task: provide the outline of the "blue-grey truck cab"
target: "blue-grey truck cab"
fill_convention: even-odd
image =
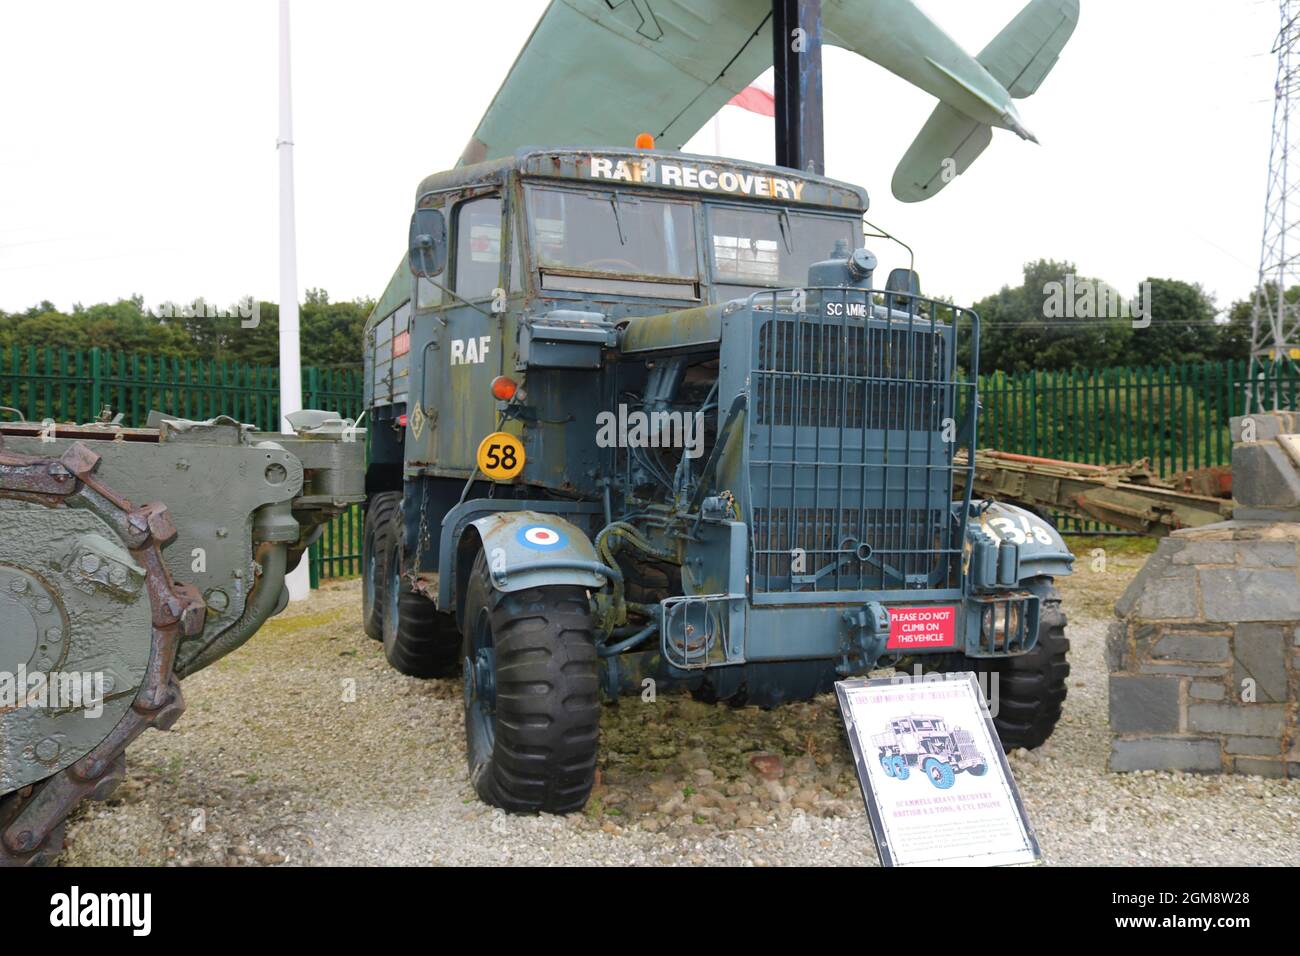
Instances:
[[[395,668],[415,676],[462,676],[470,773],[482,798],[510,810],[570,811],[585,804],[594,775],[600,698],[678,686],[701,697],[770,706],[827,692],[835,679],[885,666],[994,673],[999,677],[997,725],[1006,746],[1037,746],[1051,733],[1064,700],[1067,644],[1054,577],[1069,573],[1073,558],[1054,528],[1031,512],[965,496],[977,426],[978,315],[921,295],[915,272],[899,269],[877,284],[875,257],[862,246],[865,192],[829,179],[775,167],[653,150],[536,149],[430,176],[418,188],[407,253],[367,324],[368,498],[365,544],[365,622]]]

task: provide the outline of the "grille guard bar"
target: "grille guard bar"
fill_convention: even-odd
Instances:
[[[972,481],[955,482],[972,467],[955,459],[957,439],[976,441],[978,409],[974,370],[978,369],[979,318],[973,311],[910,293],[840,287],[756,291],[745,300],[748,367],[743,469],[748,483],[742,504],[751,535],[750,576],[755,603],[820,603],[865,593],[912,600],[968,594],[962,560]],[[969,373],[959,361],[964,335],[969,334]],[[961,488],[961,507],[953,508],[953,489]]]

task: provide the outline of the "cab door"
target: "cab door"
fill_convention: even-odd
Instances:
[[[917,735],[911,718],[898,721],[899,729],[899,737],[900,749],[904,755],[917,753],[920,749]]]
[[[496,429],[497,408],[490,390],[491,381],[503,371],[502,317],[494,310],[504,305],[502,248],[503,204],[499,191],[463,197],[452,205],[449,287],[456,295],[446,302],[437,377],[441,384],[437,410],[439,422],[436,450],[438,465],[467,475],[474,469],[478,442]]]
[[[421,204],[441,207],[448,223],[449,252],[447,269],[435,279],[417,279],[411,342],[412,386],[407,438],[407,460],[433,474],[446,477],[467,477],[475,467],[474,452],[480,439],[495,428],[495,404],[490,394],[490,384],[501,368],[500,320],[493,314],[502,280],[501,244],[502,200],[496,187],[442,194]]]

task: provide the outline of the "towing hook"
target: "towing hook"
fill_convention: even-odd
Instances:
[[[890,621],[888,609],[878,602],[871,601],[856,609],[843,612],[842,618],[848,626],[846,649],[849,653],[861,653],[868,664],[874,663],[885,651],[889,633]]]

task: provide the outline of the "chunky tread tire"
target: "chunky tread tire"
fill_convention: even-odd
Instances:
[[[466,705],[469,776],[481,800],[511,812],[569,813],[583,809],[593,786],[598,748],[600,707],[597,660],[589,602],[584,588],[556,585],[503,593],[492,587],[482,551],[476,559],[467,588],[462,658],[473,658],[475,628],[485,614],[495,660],[495,711],[490,751],[471,727],[473,703]]]
[[[1061,716],[1067,693],[1066,680],[1070,672],[1068,653],[1070,644],[1065,632],[1066,616],[1061,606],[1060,594],[1049,577],[1036,577],[1025,582],[1025,588],[1040,597],[1040,617],[1038,641],[1033,651],[1016,657],[996,659],[974,659],[959,655],[946,657],[940,670],[971,670],[998,675],[998,712],[993,719],[1004,749],[1040,747],[1050,737]]]
[[[423,595],[413,590],[400,574],[401,519],[400,510],[391,518],[383,625],[383,641],[385,656],[391,666],[404,675],[420,678],[451,676],[458,672],[460,664],[460,638],[453,614],[438,611],[434,603]]]
[[[383,613],[387,602],[388,564],[392,544],[393,518],[400,508],[401,492],[384,492],[374,496],[367,506],[363,544],[363,567],[366,576],[363,585],[363,627],[367,636],[377,641],[383,640]]]
[[[1062,714],[1070,668],[1068,657],[1070,643],[1066,635],[1066,616],[1061,606],[1061,596],[1050,578],[1034,578],[1027,583],[1027,588],[1040,598],[1039,642],[1031,653],[1000,662],[999,714],[994,721],[1005,747],[1021,747],[1032,749],[1041,746],[1052,734]]]

